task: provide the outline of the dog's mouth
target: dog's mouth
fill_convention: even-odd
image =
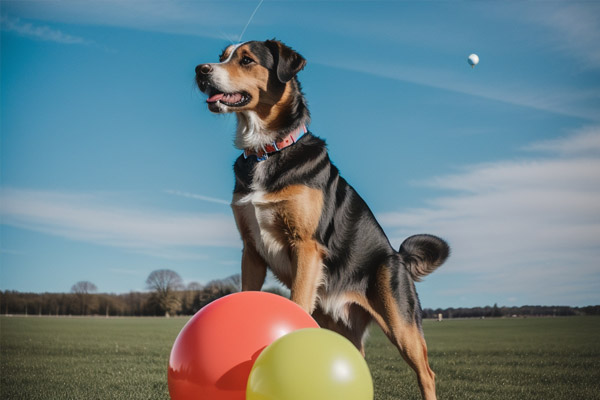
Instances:
[[[220,103],[229,107],[241,107],[248,104],[251,100],[251,96],[244,92],[239,92],[235,93],[217,93],[212,95],[205,101],[210,104]]]
[[[242,92],[225,93],[220,91],[211,85],[205,82],[200,82],[199,86],[202,92],[206,93],[210,97],[206,100],[209,110],[216,113],[225,112],[225,110],[221,107],[224,106],[231,108],[238,108],[247,105],[252,99],[250,95],[246,92],[240,91]]]

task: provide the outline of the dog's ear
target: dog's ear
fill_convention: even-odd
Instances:
[[[276,70],[278,79],[283,83],[285,83],[292,79],[297,73],[303,69],[306,64],[306,60],[298,53],[278,40],[267,40],[265,43],[272,53],[275,61]]]

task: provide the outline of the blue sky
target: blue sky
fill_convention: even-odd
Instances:
[[[445,237],[454,249],[450,261],[417,286],[424,307],[544,304],[584,305],[600,303],[600,55],[600,4],[587,1],[515,2],[263,1],[241,40],[278,38],[299,51],[309,62],[299,75],[312,115],[311,131],[327,140],[332,160],[373,210],[396,248],[408,234],[427,232]],[[76,281],[91,280],[102,293],[144,290],[145,279],[154,269],[171,268],[187,282],[203,283],[239,272],[241,245],[228,204],[233,186],[232,162],[240,153],[232,145],[235,117],[211,115],[193,81],[194,67],[201,62],[215,62],[224,46],[238,41],[259,1],[33,1],[1,1],[1,192],[0,290],[67,292]],[[478,53],[481,62],[473,70],[466,62],[470,53]]]

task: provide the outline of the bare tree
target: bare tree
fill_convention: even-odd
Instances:
[[[237,292],[241,290],[241,274],[236,274],[225,278],[211,281],[207,284],[205,289],[215,291],[222,291],[226,292],[233,293]]]
[[[190,282],[187,286],[187,290],[190,291],[201,291],[203,287],[202,286],[200,283],[196,282]]]
[[[152,299],[161,311],[164,312],[167,317],[172,313],[176,312],[180,304],[177,292],[179,290],[183,287],[183,283],[181,277],[174,271],[167,269],[162,269],[151,272],[146,281],[147,288],[153,292],[153,297]]]
[[[200,283],[196,282],[190,282],[187,286],[184,292],[181,309],[184,314],[194,314],[200,309],[201,305],[201,299],[202,295],[203,287]]]
[[[79,301],[80,305],[80,311],[82,315],[86,315],[90,312],[91,294],[97,291],[96,285],[91,282],[87,281],[80,281],[72,286],[71,290],[77,297]]]
[[[224,279],[225,284],[230,287],[233,292],[237,292],[241,291],[241,274],[235,274]]]
[[[240,291],[241,281],[241,274],[237,274],[226,278],[208,282],[202,292],[200,298],[200,308],[221,297]]]

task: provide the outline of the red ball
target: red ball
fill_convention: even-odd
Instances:
[[[248,377],[255,361],[264,348],[279,338],[293,331],[304,328],[317,328],[318,325],[309,314],[292,301],[277,295],[261,292],[241,292],[224,297],[213,302],[203,308],[191,318],[178,335],[171,352],[168,371],[168,383],[171,400],[245,400]]]

